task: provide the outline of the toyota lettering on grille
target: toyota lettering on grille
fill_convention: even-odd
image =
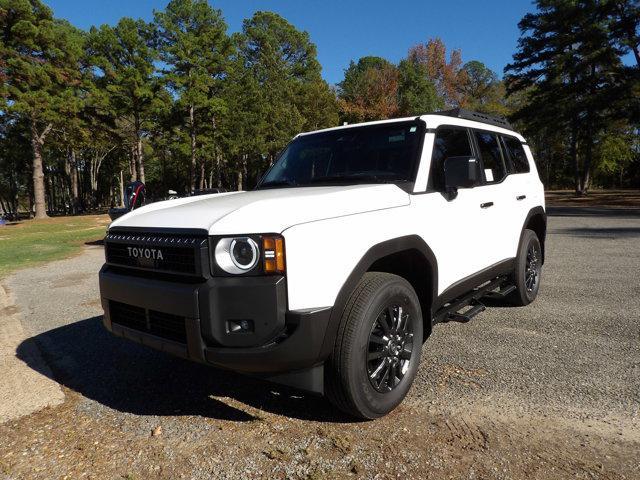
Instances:
[[[150,260],[164,260],[162,252],[160,249],[140,247],[133,247],[129,246],[127,249],[129,257],[141,260],[143,259]]]

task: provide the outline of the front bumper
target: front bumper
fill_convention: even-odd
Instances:
[[[199,283],[182,283],[126,274],[106,265],[100,271],[99,280],[105,327],[114,334],[180,357],[240,372],[260,375],[289,383],[282,373],[297,372],[312,369],[314,385],[301,387],[318,391],[317,366],[322,363],[320,354],[332,308],[297,311],[288,311],[286,307],[286,279],[282,277],[215,277]],[[168,336],[163,334],[167,317],[181,325],[184,320],[184,331],[179,335]],[[231,331],[229,321],[249,320],[253,331],[240,333]],[[135,322],[120,317],[122,311],[134,312]],[[155,318],[160,324],[154,329]]]

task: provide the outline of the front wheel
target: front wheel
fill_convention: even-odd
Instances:
[[[540,287],[542,263],[542,252],[539,240],[535,232],[528,229],[524,231],[512,277],[516,289],[510,297],[511,303],[517,306],[524,306],[534,301],[537,296]]]
[[[367,272],[354,290],[343,312],[333,352],[325,365],[326,392],[330,401],[341,410],[351,415],[365,419],[378,418],[388,413],[401,403],[409,390],[415,377],[420,359],[423,334],[423,321],[419,302],[415,291],[405,279],[396,275],[379,272]]]

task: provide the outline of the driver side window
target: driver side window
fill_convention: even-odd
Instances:
[[[472,156],[472,152],[467,129],[457,127],[439,127],[436,132],[432,156],[430,171],[430,182],[429,187],[437,191],[445,191],[444,170],[444,162],[448,157]]]

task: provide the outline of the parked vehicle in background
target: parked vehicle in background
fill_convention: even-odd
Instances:
[[[113,222],[105,239],[106,262],[99,275],[105,326],[114,334],[189,359],[327,395],[338,408],[357,417],[371,419],[387,414],[404,399],[416,374],[424,342],[437,322],[467,321],[485,309],[483,298],[490,297],[522,306],[535,300],[540,284],[546,228],[543,191],[529,147],[505,120],[462,110],[348,126],[297,135],[252,192],[221,193],[161,202],[139,208]]]
[[[146,189],[144,183],[137,181],[129,183],[125,188],[124,195],[124,208],[113,208],[109,209],[108,213],[111,219],[114,220],[129,212],[146,204]]]

